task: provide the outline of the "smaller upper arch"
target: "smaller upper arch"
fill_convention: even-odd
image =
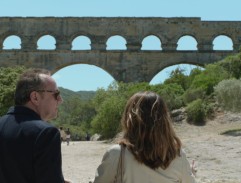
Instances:
[[[126,43],[127,45],[127,43],[126,39],[122,36],[118,35],[114,35],[114,36],[109,37],[106,43],[107,47],[106,46],[106,50],[127,50]]]
[[[9,31],[11,30],[7,31],[2,34],[1,35],[1,39],[5,40],[7,38],[10,36],[18,36],[21,40],[22,35],[21,37],[21,33],[20,35],[19,33],[15,31]]]
[[[212,42],[213,44],[213,50],[233,50],[233,43],[232,38],[226,35],[220,34],[222,35],[216,35],[213,40]]]
[[[72,46],[71,50],[91,50],[91,41],[87,36],[81,35],[79,36],[77,36],[72,42]]]
[[[80,36],[84,36],[90,39],[91,43],[93,39],[94,39],[95,35],[92,35],[87,32],[81,31],[77,31],[79,32],[75,32],[68,36],[68,38],[69,42],[73,42],[74,40],[75,39]]]
[[[149,35],[145,37],[142,41],[142,45],[141,50],[162,50],[161,41],[159,37],[155,35]]]
[[[51,31],[44,30],[36,32],[35,36],[34,34],[35,41],[39,40],[41,37],[48,35],[54,37],[56,39],[58,36],[57,32]]]
[[[235,39],[232,34],[224,32],[219,32],[221,31],[217,32],[216,32],[211,35],[211,37],[212,41],[219,36],[224,36],[232,40],[233,41]]]
[[[198,44],[198,43],[195,37],[191,35],[184,35],[180,37],[177,42],[177,50],[198,50],[197,46]]]
[[[3,49],[21,49],[21,45],[22,41],[20,37],[16,35],[10,35],[4,39],[3,44]]]
[[[37,49],[40,50],[55,50],[56,48],[56,41],[55,37],[54,37],[50,35],[44,35],[38,39],[37,44]]]

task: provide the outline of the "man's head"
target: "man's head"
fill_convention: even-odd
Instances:
[[[19,80],[17,83],[15,94],[15,105],[22,105],[30,108],[36,112],[40,115],[41,119],[48,121],[49,120],[57,117],[57,112],[58,105],[62,103],[62,99],[61,97],[58,89],[56,83],[52,77],[50,72],[44,69],[31,69],[29,70],[28,70],[20,76]]]

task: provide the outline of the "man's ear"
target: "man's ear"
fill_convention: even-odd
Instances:
[[[39,94],[35,91],[32,91],[30,94],[30,98],[31,102],[35,104],[36,105],[38,105],[39,98]]]

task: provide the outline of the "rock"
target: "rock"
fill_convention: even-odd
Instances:
[[[173,121],[179,123],[186,119],[186,113],[185,108],[181,108],[179,109],[178,109],[171,111],[171,117]]]
[[[93,134],[95,135],[91,136],[90,141],[96,141],[100,140],[101,135],[99,134]]]

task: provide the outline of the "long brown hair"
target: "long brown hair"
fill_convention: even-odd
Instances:
[[[176,135],[172,126],[171,121],[169,114],[168,108],[163,100],[157,93],[151,92],[145,91],[147,92],[139,92],[135,94],[129,99],[127,103],[121,120],[123,132],[123,136],[121,140],[120,139],[120,144],[124,144],[131,152],[135,157],[138,162],[143,163],[149,167],[153,169],[160,168],[165,169],[169,166],[171,162],[175,157],[180,155],[181,141]]]

